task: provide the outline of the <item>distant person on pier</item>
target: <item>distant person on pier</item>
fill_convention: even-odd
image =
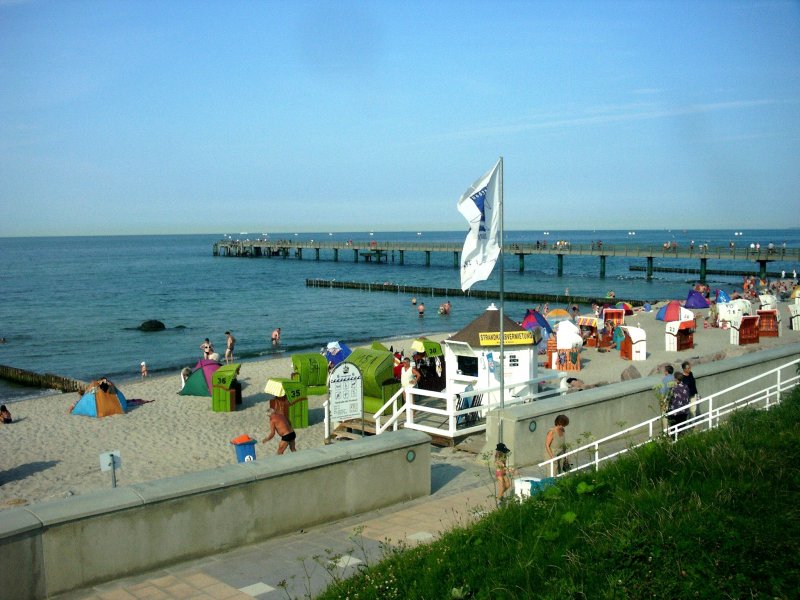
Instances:
[[[234,359],[234,353],[235,339],[229,330],[225,332],[227,341],[226,342],[225,360],[226,364],[230,364]]]
[[[273,345],[277,345],[280,341],[281,337],[281,328],[277,327],[273,332],[272,331],[271,338]]]

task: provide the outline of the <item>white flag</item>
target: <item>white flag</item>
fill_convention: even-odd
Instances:
[[[468,221],[470,228],[463,247],[461,259],[461,287],[464,292],[476,282],[486,280],[490,275],[500,253],[500,217],[502,198],[501,188],[502,176],[502,158],[495,166],[474,183],[462,196],[457,205],[459,211]]]

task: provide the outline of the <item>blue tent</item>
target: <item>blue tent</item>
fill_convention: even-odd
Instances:
[[[98,381],[93,381],[89,387],[70,412],[74,415],[80,415],[92,417],[103,417],[115,414],[124,414],[127,410],[127,402],[121,391],[119,391],[113,383],[105,379]]]
[[[695,290],[690,290],[687,297],[683,307],[691,309],[701,309],[709,307],[709,303],[701,293]]]
[[[716,293],[716,302],[719,303],[723,303],[730,302],[730,298],[728,294],[722,290],[718,289]]]

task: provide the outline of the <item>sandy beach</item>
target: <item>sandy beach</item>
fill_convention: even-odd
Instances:
[[[179,396],[180,374],[136,380],[115,382],[129,400],[147,401],[131,408],[128,413],[100,419],[71,415],[68,409],[78,399],[77,394],[59,394],[9,404],[15,423],[0,427],[3,451],[0,466],[0,509],[42,501],[64,498],[111,487],[110,473],[100,471],[99,454],[119,449],[123,465],[117,473],[117,485],[123,486],[236,463],[236,455],[230,440],[245,433],[261,441],[268,432],[266,412],[271,396],[262,391],[269,377],[289,377],[292,360],[288,357],[243,363],[239,379],[242,384],[243,403],[235,413],[212,413],[210,397]],[[790,330],[788,305],[783,302],[779,304],[783,327],[781,338],[761,338],[761,343],[745,346],[731,346],[728,331],[715,328],[703,328],[703,320],[709,310],[694,310],[698,327],[694,335],[695,348],[679,352],[666,352],[664,323],[655,319],[655,310],[626,317],[626,324],[643,327],[647,334],[647,360],[634,362],[623,360],[617,351],[602,353],[593,348],[584,348],[581,354],[582,370],[568,375],[580,378],[587,385],[619,383],[623,371],[633,366],[643,378],[655,373],[662,363],[678,364],[687,359],[697,364],[776,346],[800,342],[800,331]],[[297,451],[324,445],[323,404],[328,396],[312,396],[309,400],[309,427],[297,430]],[[276,455],[277,439],[265,444],[257,443],[256,450],[258,460],[282,460]],[[385,339],[384,343],[409,352],[413,339],[393,340]],[[429,336],[436,341],[446,339],[450,334]]]

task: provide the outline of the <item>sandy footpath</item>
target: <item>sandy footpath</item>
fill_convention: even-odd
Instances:
[[[117,473],[117,484],[122,486],[236,463],[235,451],[229,440],[246,433],[260,441],[268,432],[266,413],[271,396],[262,391],[269,377],[289,377],[292,360],[285,358],[243,363],[239,378],[243,387],[243,405],[234,413],[212,413],[210,397],[179,396],[180,374],[117,383],[127,398],[151,401],[133,408],[126,414],[99,419],[70,415],[69,408],[77,399],[77,394],[61,394],[9,404],[15,423],[0,428],[0,508],[67,497],[111,487],[110,473],[100,471],[99,456],[103,451],[120,450],[123,468]],[[780,303],[783,330],[781,338],[762,338],[761,344],[739,347],[729,345],[729,332],[715,328],[703,329],[702,322],[707,310],[693,311],[698,317],[698,328],[695,334],[695,349],[678,352],[665,352],[664,323],[655,319],[655,313],[637,313],[626,318],[626,324],[641,326],[647,333],[647,360],[632,362],[621,359],[617,351],[601,353],[590,347],[581,352],[583,370],[570,374],[589,384],[616,383],[626,368],[633,366],[643,376],[652,375],[663,362],[677,364],[688,359],[698,364],[775,346],[800,342],[800,331],[790,330],[787,304]],[[309,428],[297,430],[297,450],[324,445],[323,404],[328,396],[312,396],[309,400]],[[268,443],[256,445],[257,460],[282,460],[276,454],[277,438]],[[384,341],[409,353],[412,339]],[[439,342],[450,334],[429,336]]]

